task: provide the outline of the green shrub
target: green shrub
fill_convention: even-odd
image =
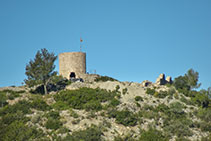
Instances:
[[[64,140],[65,141],[99,141],[103,140],[101,138],[102,133],[101,129],[95,126],[91,126],[84,130],[81,130],[73,132],[72,135],[68,135]]]
[[[59,112],[57,111],[50,111],[47,115],[48,118],[59,119],[60,117]]]
[[[135,99],[135,101],[143,101],[143,98],[140,96],[136,96]]]
[[[120,86],[118,85],[116,85],[115,90],[117,92],[119,92]]]
[[[68,102],[58,101],[52,105],[52,107],[58,110],[62,110],[69,109],[70,106],[66,103]]]
[[[156,108],[157,113],[158,112],[161,112],[166,113],[164,112],[169,111],[169,107],[162,103],[163,104],[159,104]]]
[[[0,109],[0,140],[6,141],[9,140],[29,140],[38,139],[42,136],[43,136],[42,132],[39,131],[32,127],[29,128],[27,125],[25,125],[30,119],[25,115],[31,113],[30,106],[31,106],[29,102],[25,101],[19,101],[19,102],[13,105],[8,105]]]
[[[33,109],[34,107],[35,109],[45,111],[50,109],[50,106],[48,105],[47,104],[45,101],[40,98],[35,98],[31,104]]]
[[[168,141],[168,139],[163,135],[161,131],[154,129],[151,128],[147,131],[143,131],[145,132],[141,133],[141,135],[139,139],[139,141]]]
[[[177,119],[169,120],[167,123],[165,120],[164,124],[164,128],[163,128],[165,132],[169,134],[170,136],[175,135],[178,137],[192,136],[193,134],[191,130],[188,128],[193,124],[192,121],[186,118],[179,118]]]
[[[70,112],[70,116],[75,117],[73,118],[78,118],[79,116],[76,112],[71,109],[68,111]]]
[[[191,91],[192,95],[191,99],[192,103],[193,103],[200,107],[200,106],[204,108],[205,108],[209,107],[209,103],[211,103],[211,98],[210,100],[207,94],[206,96],[206,94],[194,91]]]
[[[92,100],[84,104],[83,108],[87,111],[94,110],[98,111],[102,110],[102,106],[100,102],[98,101],[97,101]]]
[[[0,93],[0,107],[3,107],[8,104],[6,100],[7,100],[7,97],[5,93],[1,92]]]
[[[0,129],[0,140],[5,141],[17,141],[32,140],[36,139],[38,140],[43,136],[45,135],[39,130],[34,129],[36,128],[27,127],[23,122],[17,121],[15,121],[7,127],[3,128],[5,129]]]
[[[181,100],[180,98],[181,102],[182,102],[188,105],[193,105],[193,102],[192,101],[187,99],[182,95],[181,96]]]
[[[115,118],[117,123],[122,124],[125,126],[135,126],[137,124],[137,120],[136,115],[131,112],[130,111],[126,109],[126,110],[119,111],[113,110],[114,111],[109,111],[108,115],[110,116],[108,117],[112,117]]]
[[[195,115],[202,120],[206,122],[211,122],[211,108],[199,108],[198,111],[197,110]]]
[[[166,91],[161,91],[157,93],[156,91],[154,94],[154,96],[160,98],[166,98],[164,97],[168,96],[168,92]]]
[[[4,114],[6,115],[2,116],[2,120],[1,118],[2,122],[6,125],[9,125],[15,121],[20,121],[25,123],[30,120],[29,119],[28,117],[24,117],[26,116],[20,111],[16,111],[16,113],[12,113]]]
[[[211,132],[211,122],[204,122],[204,121],[200,123],[200,129],[203,131],[207,132]]]
[[[0,110],[0,116],[2,116],[9,113],[17,113],[15,112],[20,111],[24,114],[27,114],[31,112],[30,107],[31,109],[31,103],[27,101],[23,100],[21,101],[20,101],[17,103],[13,105],[8,105],[4,107],[1,109]]]
[[[77,90],[65,90],[60,92],[54,96],[55,101],[56,99],[56,104],[54,104],[54,107],[57,107],[61,109],[70,108],[80,109],[84,109],[88,111],[91,110],[100,111],[102,108],[101,102],[111,101],[117,95],[116,92],[108,92],[108,91],[97,88],[98,89],[86,88],[81,88]]]
[[[109,105],[113,107],[115,107],[119,105],[121,102],[117,99],[115,98],[111,100]]]
[[[129,91],[127,90],[129,89],[126,88],[122,89],[123,96],[124,95]]]
[[[156,91],[154,90],[156,89],[147,88],[146,93],[150,95],[154,95]]]
[[[115,136],[114,139],[114,141],[138,141],[132,137],[134,135],[132,134],[128,134],[124,136],[122,136],[118,135],[120,136]]]
[[[59,119],[48,118],[47,122],[46,122],[45,126],[47,129],[51,129],[56,130],[62,126],[62,124],[59,120]]]
[[[169,110],[167,111],[165,111],[168,116],[169,114],[169,117],[174,118],[178,118],[186,116],[185,112],[183,111],[184,105],[178,102],[173,102],[175,103],[171,103],[169,107]]]
[[[101,76],[95,79],[96,82],[103,81],[101,82],[112,81],[119,81],[115,79],[107,76]]]
[[[143,117],[149,119],[150,119],[157,118],[155,119],[159,118],[159,114],[153,110],[147,110],[141,109],[138,113],[139,117]]]

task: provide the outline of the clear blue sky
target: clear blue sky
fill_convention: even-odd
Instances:
[[[15,85],[20,85],[26,77],[25,74],[25,66],[35,55],[38,50],[45,48],[57,54],[64,52],[79,51],[80,41],[80,35],[83,39],[83,49],[87,54],[87,72],[96,70],[98,74],[111,76],[121,81],[126,81],[141,82],[144,80],[149,80],[154,82],[160,73],[164,73],[174,78],[185,73],[188,69],[192,68],[200,73],[201,88],[206,88],[211,86],[211,0],[0,0],[0,87]],[[58,72],[58,59],[55,63]]]

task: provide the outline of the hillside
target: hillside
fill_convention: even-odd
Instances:
[[[10,87],[0,88],[0,101],[1,105],[0,112],[0,140],[4,141],[23,140],[39,140],[77,141],[81,140],[88,141],[106,140],[111,141],[157,141],[168,140],[172,141],[179,140],[183,141],[188,140],[195,141],[199,140],[206,141],[211,140],[211,114],[210,99],[205,98],[206,91],[201,91],[178,89],[172,84],[160,85],[152,83],[146,86],[142,83],[126,82],[121,82],[114,79],[106,79],[110,77],[100,77],[96,80],[92,79],[92,81],[86,82],[75,82],[67,85],[64,89],[50,92],[50,94],[44,95],[39,94],[25,86],[19,87]]]

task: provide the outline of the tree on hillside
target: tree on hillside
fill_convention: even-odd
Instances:
[[[47,88],[48,83],[49,83],[52,76],[56,75],[56,72],[54,71],[55,67],[54,63],[57,58],[58,57],[53,54],[55,53],[49,53],[47,49],[43,48],[45,49],[41,49],[41,51],[38,51],[34,59],[35,60],[30,60],[29,64],[26,65],[26,70],[25,74],[27,75],[27,79],[24,80],[26,84],[30,87],[39,85],[43,85],[44,87],[44,93],[46,94],[48,93]]]
[[[199,88],[201,84],[199,83],[198,85],[199,73],[194,71],[193,69],[189,69],[187,73],[186,72],[185,76],[187,80],[187,83],[190,87],[191,89],[198,88]]]
[[[199,88],[201,84],[199,83],[198,82],[199,77],[199,73],[194,71],[193,69],[189,69],[185,75],[184,76],[180,76],[176,78],[175,77],[174,83],[174,87],[175,85],[176,89],[182,89],[191,90],[195,88]]]

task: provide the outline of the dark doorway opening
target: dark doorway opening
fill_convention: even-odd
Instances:
[[[75,72],[71,72],[70,75],[70,80],[72,78],[76,78],[76,76]]]

